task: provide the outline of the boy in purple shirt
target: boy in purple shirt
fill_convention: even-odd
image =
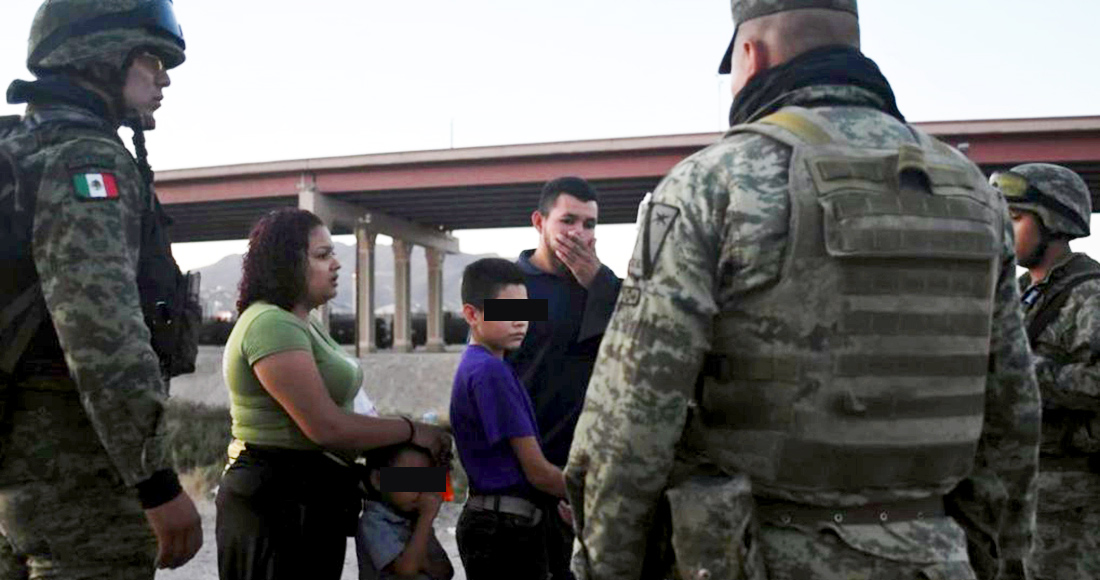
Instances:
[[[572,518],[564,503],[559,504],[558,514],[547,514],[539,507],[540,493],[565,498],[565,486],[562,471],[545,459],[541,449],[531,400],[510,366],[503,359],[504,352],[521,345],[529,322],[485,320],[485,299],[527,299],[524,274],[513,262],[489,257],[475,262],[465,268],[462,284],[463,314],[470,328],[470,343],[456,371],[449,412],[459,457],[468,475],[470,494],[457,525],[457,543],[468,580],[495,578],[544,580],[548,575],[545,532],[552,517]]]

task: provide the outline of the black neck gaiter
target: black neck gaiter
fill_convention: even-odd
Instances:
[[[68,105],[84,109],[107,121],[113,118],[105,100],[97,94],[62,75],[46,76],[31,82],[20,80],[13,81],[8,88],[6,96],[9,104],[29,103],[37,105]]]
[[[730,118],[731,126],[749,122],[779,109],[785,104],[782,97],[786,94],[800,88],[822,85],[846,85],[860,87],[873,93],[882,99],[884,106],[880,107],[882,111],[904,122],[904,118],[897,107],[895,97],[889,83],[876,64],[857,49],[845,46],[829,46],[804,53],[781,65],[768,69],[753,77],[736,96],[731,107]],[[826,105],[834,103],[823,102],[819,105]]]

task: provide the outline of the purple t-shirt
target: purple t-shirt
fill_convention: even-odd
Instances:
[[[538,436],[531,400],[510,365],[479,345],[468,345],[456,370],[450,405],[450,419],[460,460],[467,474],[471,490],[479,494],[517,495],[523,497],[533,497],[536,492],[526,479],[518,459],[512,449],[509,439],[519,437]]]

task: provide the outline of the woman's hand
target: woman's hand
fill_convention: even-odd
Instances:
[[[449,463],[451,458],[452,436],[440,427],[423,423],[413,422],[414,432],[412,443],[429,450],[438,465],[445,465]]]

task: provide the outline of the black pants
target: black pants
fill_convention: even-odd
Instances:
[[[506,513],[465,507],[460,516],[457,526],[456,537],[460,555],[468,580],[544,580],[548,579],[547,541],[546,524],[553,514],[543,513],[541,518],[536,520]]]
[[[552,580],[575,580],[570,568],[572,555],[573,542],[575,537],[572,529],[557,513],[557,503],[547,504],[545,516],[548,520],[546,528],[548,567]]]
[[[350,472],[318,453],[290,451],[265,451],[251,447],[244,450],[222,478],[217,495],[216,538],[220,580],[340,579],[342,573],[347,537],[354,528],[358,505]]]

